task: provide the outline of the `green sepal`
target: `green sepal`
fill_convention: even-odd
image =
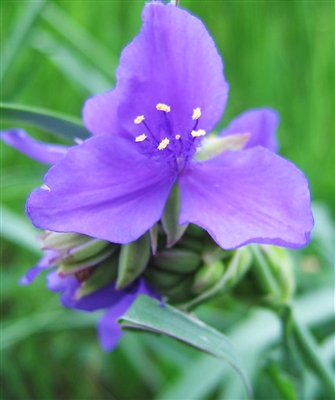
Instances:
[[[118,267],[118,275],[116,285],[116,289],[121,289],[127,286],[135,280],[139,276],[140,276],[146,267],[150,257],[150,237],[149,233],[146,233],[137,240],[128,244],[122,246],[121,248]]]
[[[81,285],[75,294],[75,298],[78,300],[96,291],[110,283],[116,280],[117,276],[118,266],[118,254],[116,253],[110,257],[99,264],[99,266],[95,268],[91,276],[85,281]]]
[[[62,263],[59,265],[58,272],[61,275],[73,275],[77,272],[97,265],[103,261],[115,252],[118,246],[110,246],[106,248],[106,249],[95,255],[86,259],[80,261],[68,263]]]
[[[73,248],[88,242],[92,239],[90,236],[83,235],[75,233],[64,233],[50,232],[48,231],[41,235],[43,243],[43,250],[60,250]]]
[[[158,224],[154,224],[152,228],[149,231],[150,238],[150,242],[152,254],[156,254],[158,242],[158,233],[159,231]]]
[[[164,230],[167,235],[167,248],[172,247],[182,236],[187,229],[187,225],[179,225],[180,203],[180,194],[179,189],[177,184],[175,184],[172,189],[169,196],[165,206],[164,212],[161,220],[162,224]]]
[[[194,293],[201,293],[215,285],[220,279],[224,273],[225,267],[224,262],[217,260],[210,264],[204,264],[197,272],[194,279],[194,283],[192,288]]]
[[[180,274],[186,274],[194,272],[200,265],[201,261],[200,255],[194,252],[186,250],[173,249],[169,249],[158,253],[152,257],[152,265],[160,269],[168,271],[172,271],[176,272]]]
[[[215,136],[206,138],[203,140],[201,148],[199,148],[196,154],[196,159],[201,161],[209,159],[219,155],[224,152],[229,151],[235,151],[243,149],[250,137],[250,133],[242,133],[226,136]]]

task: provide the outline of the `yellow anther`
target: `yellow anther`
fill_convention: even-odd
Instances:
[[[167,138],[166,138],[164,139],[160,142],[160,143],[157,148],[159,149],[157,150],[162,150],[166,148],[170,142],[171,141]]]
[[[178,140],[182,137],[181,136],[180,134],[176,134],[175,137],[176,140]]]
[[[135,138],[136,143],[137,142],[141,142],[143,141],[148,137],[144,134],[142,134],[138,136]]]
[[[135,125],[136,124],[140,124],[145,118],[142,114],[141,116],[137,116],[134,120]]]
[[[156,109],[160,111],[168,112],[172,111],[171,110],[170,106],[167,105],[162,103],[158,103],[156,106]]]
[[[199,108],[197,108],[193,110],[193,112],[192,119],[195,120],[199,119],[201,115],[201,109]]]
[[[196,131],[194,129],[191,133],[191,135],[194,137],[198,137],[205,136],[206,134],[205,130],[201,129],[200,129]]]

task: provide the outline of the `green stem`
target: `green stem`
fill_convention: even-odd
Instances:
[[[324,385],[331,393],[335,395],[335,388],[334,377],[331,371],[320,358],[318,351],[318,346],[314,339],[307,329],[298,322],[293,313],[291,305],[283,303],[290,316],[291,331],[296,344],[309,367],[318,377]],[[255,270],[257,279],[265,293],[277,299],[280,298],[280,288],[274,276],[273,276],[265,258],[263,255],[259,246],[249,246],[254,255],[255,263],[252,265]],[[283,307],[273,306],[272,309],[282,318]]]
[[[318,350],[318,346],[313,337],[310,333],[304,326],[299,323],[292,312],[291,319],[293,334],[296,341],[298,347],[306,362],[309,366],[312,371],[316,374],[324,385],[330,392],[335,397],[335,388],[334,375],[331,370],[320,357]]]

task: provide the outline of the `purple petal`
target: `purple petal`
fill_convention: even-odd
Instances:
[[[233,134],[250,133],[251,135],[249,140],[244,149],[260,146],[265,147],[274,152],[278,151],[278,145],[276,137],[276,132],[279,122],[279,116],[277,112],[269,108],[263,108],[261,109],[254,109],[246,111],[231,121],[228,127],[221,132],[221,135],[227,136]]]
[[[50,262],[52,258],[56,256],[58,253],[53,251],[49,251],[42,257],[36,266],[28,270],[24,277],[21,278],[19,282],[21,285],[25,285],[29,284],[45,269],[51,268],[50,266]]]
[[[87,140],[79,146],[70,148],[66,155],[58,164],[51,168],[45,177],[46,189],[38,189],[33,192],[27,202],[27,212],[34,225],[44,229],[59,232],[76,232],[117,243],[128,243],[135,240],[152,227],[161,217],[165,203],[176,175],[169,165],[153,158],[149,159],[139,153],[137,148],[138,144],[113,135],[101,134]]]
[[[201,107],[202,115],[199,120],[198,128],[210,131],[220,118],[226,104],[228,93],[228,85],[225,81],[223,74],[223,64],[212,39],[201,21],[188,12],[170,4],[165,5],[158,1],[153,1],[146,4],[142,15],[143,25],[139,35],[123,51],[117,72],[118,88],[122,89],[123,97],[127,96],[126,101],[120,101],[119,116],[128,128],[134,129],[133,119],[143,114],[149,127],[158,127],[164,118],[161,111],[156,111],[156,105],[161,102],[168,105],[172,108],[168,116],[172,127],[171,131],[180,134],[190,134],[195,122],[192,118],[193,109]]]
[[[67,151],[68,147],[66,146],[58,145],[47,143],[37,141],[29,136],[24,130],[20,129],[12,129],[1,132],[1,139],[6,143],[31,158],[43,163],[52,165],[56,163],[64,156]]]
[[[121,126],[117,113],[120,99],[120,90],[115,89],[92,97],[86,100],[83,110],[83,119],[86,127],[94,134],[120,132]]]
[[[309,240],[309,235],[313,225],[313,218],[310,207],[310,197],[307,180],[301,171],[290,162],[261,147],[257,147],[252,149],[235,152],[228,152],[202,163],[196,164],[180,177],[181,201],[180,224],[193,223],[205,228],[217,243],[225,249],[232,249],[250,243],[261,243],[296,248],[306,245]]]
[[[120,326],[117,321],[128,309],[136,299],[138,295],[143,294],[148,295],[155,298],[159,298],[153,290],[145,281],[141,279],[138,283],[135,284],[132,291],[126,294],[119,300],[117,304],[113,305],[108,311],[100,320],[98,326],[98,331],[100,342],[104,350],[109,351],[113,350],[117,345],[119,340],[123,333]]]

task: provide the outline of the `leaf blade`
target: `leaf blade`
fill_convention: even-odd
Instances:
[[[220,332],[206,325],[202,322],[168,305],[161,306],[158,301],[146,296],[141,295],[137,299],[124,315],[118,320],[124,328],[131,328],[144,329],[164,334],[188,344],[204,352],[226,361],[237,371],[243,380],[250,398],[253,398],[251,385],[236,351],[226,336]]]
[[[73,141],[74,138],[86,139],[91,135],[82,124],[80,120],[71,116],[41,108],[31,107],[10,103],[0,103],[0,110],[2,121],[12,123],[25,123],[47,131],[59,137]]]

